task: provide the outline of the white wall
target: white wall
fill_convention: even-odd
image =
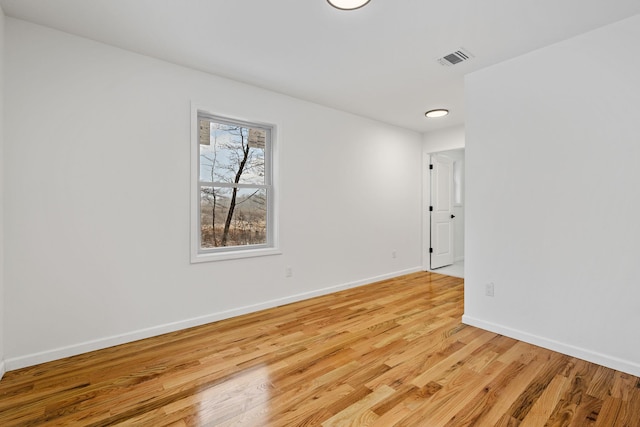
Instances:
[[[465,147],[465,126],[454,126],[452,127],[446,128],[423,134],[423,140],[424,152],[428,154],[438,152],[463,148]]]
[[[4,294],[4,222],[3,218],[4,208],[4,201],[3,197],[4,189],[4,165],[3,158],[4,144],[3,107],[3,88],[4,36],[4,23],[5,17],[2,9],[0,6],[0,379],[4,375],[5,369],[4,354],[4,315],[5,311]]]
[[[13,19],[7,19],[5,156],[6,322],[5,349],[9,369],[134,339],[418,270],[420,265],[421,160],[422,142],[419,134],[163,62]],[[280,168],[280,238],[283,255],[203,264],[189,263],[190,121],[191,100],[228,116],[275,123],[279,126]],[[293,278],[285,278],[285,266],[293,267]]]
[[[466,238],[465,322],[538,344],[636,375],[640,375],[640,340],[637,333],[640,320],[640,220],[640,193],[636,190],[640,179],[640,133],[638,125],[640,114],[640,56],[640,15],[466,76],[466,99],[467,223]],[[495,283],[495,297],[484,297],[485,283]]]
[[[423,169],[425,173],[423,175],[423,218],[422,237],[423,241],[422,266],[424,270],[430,270],[430,264],[429,246],[430,238],[430,218],[429,209],[431,193],[430,192],[430,176],[428,169],[431,154],[435,153],[448,152],[453,154],[450,157],[459,159],[459,155],[453,153],[463,150],[465,146],[465,130],[464,126],[455,126],[423,134]],[[464,257],[464,230],[465,226],[464,215],[464,206],[455,206],[454,210],[457,220],[454,224],[454,260],[459,260]]]

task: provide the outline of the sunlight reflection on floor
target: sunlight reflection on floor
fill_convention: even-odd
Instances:
[[[267,425],[270,413],[268,404],[273,388],[270,376],[273,371],[283,367],[282,363],[271,365],[262,365],[236,376],[230,376],[220,383],[210,387],[206,384],[202,385],[202,390],[164,407],[166,414],[182,413],[189,425],[213,425],[217,426],[234,425]]]

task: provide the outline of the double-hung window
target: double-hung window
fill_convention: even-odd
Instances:
[[[193,262],[272,254],[276,253],[275,242],[273,172],[273,141],[274,127],[270,125],[240,121],[197,111],[197,229],[191,233],[196,247],[191,249]]]

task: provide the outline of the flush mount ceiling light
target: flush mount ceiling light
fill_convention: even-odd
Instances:
[[[366,5],[371,0],[327,0],[329,4],[338,9],[343,10],[352,10],[360,8]]]
[[[426,117],[431,118],[436,118],[445,116],[449,114],[449,111],[446,109],[436,109],[428,111],[425,114]]]

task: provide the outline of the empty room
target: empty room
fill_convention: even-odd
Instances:
[[[636,0],[589,1],[275,0],[0,0],[0,426],[147,426],[549,426],[640,427],[640,191],[640,3]]]

